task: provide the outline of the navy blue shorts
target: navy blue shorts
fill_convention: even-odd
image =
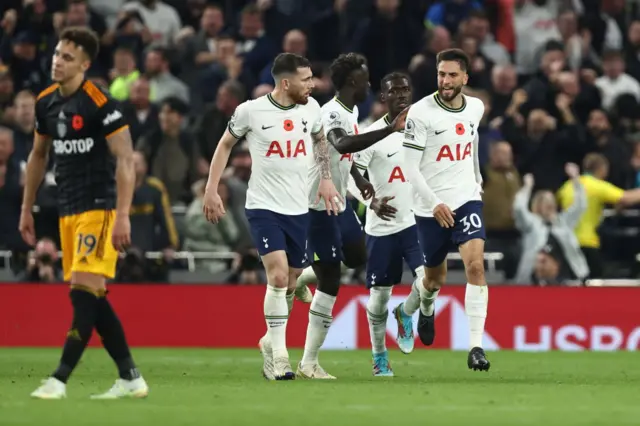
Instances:
[[[366,245],[368,257],[366,276],[366,283],[368,288],[375,286],[388,286],[400,283],[403,272],[403,258],[415,276],[415,269],[424,265],[423,256],[418,240],[417,227],[414,225],[397,233],[385,236],[378,236],[366,235]]]
[[[252,236],[258,252],[262,256],[274,251],[281,250],[285,251],[287,255],[289,266],[293,268],[302,268],[308,266],[307,241],[307,233],[309,221],[309,216],[307,213],[300,215],[285,215],[262,209],[245,209],[247,219],[249,223]]]
[[[347,208],[337,216],[333,215],[328,215],[326,211],[309,210],[310,220],[308,238],[308,245],[309,255],[314,261],[331,262],[340,262],[343,260],[342,245],[353,243],[359,241],[362,237],[362,227],[355,213],[351,207],[347,204]]]
[[[456,215],[454,217],[455,224],[453,228],[444,228],[439,225],[435,218],[416,217],[419,241],[424,257],[425,263],[427,267],[435,267],[441,265],[445,260],[452,245],[458,246],[472,239],[486,239],[486,234],[484,224],[482,211],[483,205],[483,201],[470,201],[455,210]]]

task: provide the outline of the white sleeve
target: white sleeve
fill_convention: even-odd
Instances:
[[[325,132],[325,136],[329,134],[330,130],[338,128],[339,129],[344,129],[346,117],[341,115],[339,111],[335,110],[328,109],[322,112],[322,125]]]
[[[474,139],[474,169],[476,181],[479,185],[482,185],[483,180],[482,179],[481,171],[479,163],[479,135],[477,131],[476,130],[476,135]]]
[[[231,134],[237,139],[244,137],[250,130],[250,117],[249,104],[246,102],[239,105],[236,109],[228,124],[228,129]]]
[[[424,200],[428,207],[432,209],[442,203],[428,185],[420,169],[420,165],[426,145],[427,137],[427,126],[418,116],[415,112],[415,106],[409,110],[405,126],[403,147],[404,159],[404,169],[412,186]]]
[[[373,150],[369,148],[363,151],[356,153],[354,163],[356,167],[361,174],[364,174],[366,171],[373,154]],[[367,207],[369,207],[371,203],[372,199],[364,200],[354,181],[353,177],[349,174],[347,189],[349,193],[361,203]]]
[[[323,128],[323,116],[322,111],[317,101],[313,100],[315,104],[316,114],[316,119],[313,124],[312,127],[311,131],[314,135],[320,132]],[[325,135],[327,134],[327,130],[325,128]],[[311,101],[312,97],[310,100]]]

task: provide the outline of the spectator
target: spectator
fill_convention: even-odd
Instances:
[[[186,41],[184,46],[183,57],[184,62],[188,65],[188,69],[197,69],[213,64],[218,58],[217,39],[225,25],[224,14],[221,8],[216,5],[207,5],[204,10],[200,22],[200,29],[198,33]]]
[[[153,46],[158,46],[167,47],[172,45],[182,26],[179,15],[174,8],[159,0],[137,0],[125,4],[122,9],[126,12],[131,11],[135,11],[139,13],[145,25],[149,30],[151,34]]]
[[[210,162],[220,139],[225,131],[229,120],[237,108],[243,101],[245,97],[244,87],[237,81],[229,80],[219,87],[215,103],[207,106],[199,117],[197,123],[194,125],[196,138],[199,146],[200,154],[207,162]],[[199,171],[203,175],[208,175],[208,164],[204,169]]]
[[[587,202],[585,189],[580,180],[578,165],[572,164],[566,164],[565,171],[572,181],[566,185],[571,185],[576,196],[563,212],[558,214],[554,196],[550,191],[538,191],[533,198],[531,212],[528,208],[529,199],[534,185],[534,179],[532,175],[525,175],[523,186],[516,195],[513,207],[516,226],[522,234],[522,254],[515,281],[521,284],[530,283],[537,255],[549,244],[560,259],[560,268],[562,275],[583,280],[589,276],[589,267],[573,231],[587,207]]]
[[[295,29],[287,32],[284,38],[282,48],[284,53],[291,53],[307,57],[307,37],[302,31]],[[274,86],[273,76],[271,74],[271,69],[273,65],[273,61],[270,61],[261,71],[258,83],[261,84],[266,84]]]
[[[35,97],[31,91],[21,91],[16,96],[14,101],[15,111],[14,152],[12,158],[20,165],[24,165],[32,148],[35,123]]]
[[[562,266],[563,258],[562,253],[559,253],[557,247],[548,244],[537,254],[533,270],[532,283],[537,286],[542,286],[557,285],[561,284],[565,281],[570,279],[570,277],[561,275],[563,274]]]
[[[233,211],[229,210],[216,225],[211,225],[202,214],[205,183],[203,179],[193,185],[194,200],[188,208],[185,219],[185,232],[186,236],[184,248],[190,251],[200,251],[224,254],[238,250],[241,237],[238,220],[235,216]],[[212,274],[228,270],[228,261],[224,259],[207,259],[198,262],[200,267],[207,268]],[[229,205],[229,190],[224,180],[219,183],[218,192],[226,209]]]
[[[490,83],[491,73],[493,63],[486,59],[478,50],[478,43],[476,39],[470,36],[466,36],[461,38],[459,47],[466,53],[469,59],[470,67],[468,71],[469,78],[466,86],[476,88],[488,87]]]
[[[553,102],[550,101],[555,98],[556,90],[554,85],[557,80],[560,73],[565,68],[566,60],[563,47],[559,42],[551,41],[544,46],[544,51],[541,56],[539,69],[535,76],[523,87],[527,94],[528,107],[531,109],[538,108],[547,109],[550,113],[553,109]]]
[[[0,218],[0,246],[6,249],[26,251],[27,247],[23,241],[18,230],[22,197],[22,188],[20,167],[10,158],[14,151],[13,144],[13,132],[8,128],[4,127],[0,127]]]
[[[266,281],[266,275],[260,265],[260,260],[256,253],[247,253],[241,256],[240,261],[234,271],[225,281],[232,284],[246,285],[249,284],[259,284]]]
[[[27,268],[21,278],[21,281],[36,283],[48,283],[61,282],[62,278],[61,269],[58,263],[58,251],[54,242],[47,237],[38,241],[34,251],[30,252],[28,259]]]
[[[129,98],[129,94],[132,83],[140,77],[140,72],[137,68],[134,52],[129,47],[118,47],[114,54],[114,67],[110,73],[110,77],[112,81],[109,90],[110,93],[116,100],[123,101]]]
[[[516,34],[516,44],[515,61],[519,75],[528,76],[535,74],[538,67],[538,54],[550,40],[560,40],[561,38],[556,22],[556,18],[558,15],[558,6],[559,2],[555,0],[517,0],[514,14],[514,19]]]
[[[637,82],[640,78],[640,20],[636,19],[629,24],[627,41],[625,50],[626,56],[626,68],[629,75],[633,77]]]
[[[115,281],[121,283],[141,283],[148,282],[149,280],[148,262],[145,256],[145,253],[139,248],[133,246],[126,249],[125,257],[121,260],[118,263]]]
[[[13,77],[14,84],[17,91],[28,89],[36,93],[43,90],[48,81],[48,74],[38,53],[38,48],[39,38],[37,34],[29,31],[24,31],[19,33],[10,41],[5,37],[3,40],[3,46],[0,47],[0,60],[10,67]],[[11,43],[8,47],[6,43]]]
[[[159,115],[159,128],[153,130],[138,141],[136,149],[143,153],[149,168],[150,175],[159,179],[166,186],[171,204],[186,203],[191,199],[190,186],[197,178],[198,162],[201,162],[193,136],[183,128],[184,121],[188,111],[187,105],[178,98],[169,97],[162,104]]]
[[[631,178],[631,170],[629,169],[628,160],[630,153],[625,143],[614,135],[610,119],[606,112],[600,109],[596,109],[591,112],[587,124],[588,135],[586,148],[588,152],[600,153],[607,159],[608,163],[617,165],[614,169],[609,171],[606,180],[616,186],[621,188],[625,188],[629,185]]]
[[[12,113],[13,111],[10,107],[13,101],[14,93],[14,86],[13,81],[9,67],[5,66],[0,63],[0,124],[4,123],[7,124],[13,121],[14,118]]]
[[[602,105],[605,109],[610,110],[619,96],[625,94],[631,94],[638,100],[640,100],[640,83],[628,74],[625,73],[625,61],[623,55],[618,51],[607,51],[603,56],[603,69],[604,75],[598,78],[595,83],[600,90],[602,95]]]
[[[509,239],[513,239],[515,229],[515,225],[512,208],[516,194],[521,186],[521,178],[513,163],[513,157],[511,147],[507,142],[502,141],[491,144],[489,164],[483,168],[483,215],[485,219],[485,225],[489,239],[500,239],[503,234]]]
[[[517,87],[517,74],[515,68],[510,65],[502,66],[498,65],[498,66],[493,67],[491,74],[491,87],[490,91],[491,97],[491,112],[488,119],[492,120],[497,117],[503,116],[511,102],[512,94]]]
[[[168,281],[168,267],[173,258],[174,252],[179,248],[179,240],[167,192],[162,182],[155,178],[147,176],[148,168],[143,154],[139,152],[134,152],[134,162],[136,177],[136,185],[131,208],[131,242],[133,246],[139,248],[143,253],[161,251],[163,255],[162,259],[156,259],[150,260],[148,278],[153,281]]]
[[[122,110],[127,122],[129,123],[132,140],[136,141],[142,136],[155,130],[159,129],[159,111],[157,106],[150,101],[150,82],[145,78],[140,78],[133,82],[130,88],[130,98],[122,103]]]
[[[481,2],[474,0],[461,0],[457,1],[437,0],[428,10],[425,19],[425,24],[429,26],[443,26],[451,33],[457,33],[459,28],[463,21],[469,18],[474,11],[478,11],[482,9]]]
[[[490,23],[486,13],[479,8],[471,11],[467,20],[463,24],[462,32],[467,35],[474,38],[477,41],[479,52],[482,56],[486,58],[494,64],[499,65],[507,65],[511,63],[511,59],[507,50],[504,46],[496,41],[490,31]]]
[[[242,10],[240,18],[240,26],[239,31],[235,38],[236,40],[236,51],[243,60],[243,67],[253,75],[258,75],[263,68],[276,56],[277,52],[276,46],[273,42],[265,33],[262,13],[257,5],[249,4]]]
[[[597,230],[602,220],[602,214],[605,205],[615,205],[620,208],[630,206],[640,202],[640,189],[624,190],[606,182],[609,171],[609,162],[602,154],[592,153],[586,156],[583,162],[583,168],[584,174],[579,178],[585,188],[587,200],[587,207],[586,212],[574,227],[577,239],[591,271],[590,278],[602,278],[604,269],[602,255],[600,251],[600,238]],[[575,191],[572,185],[565,184],[558,192],[558,199],[561,207],[568,210],[576,198]]]
[[[186,103],[189,103],[189,91],[187,85],[171,74],[168,51],[161,48],[154,48],[147,53],[145,64],[145,73],[150,82],[151,96],[151,101],[159,103],[170,97],[176,97]]]
[[[451,47],[451,36],[444,26],[438,26],[427,30],[427,35],[424,50],[413,57],[410,62],[408,68],[413,85],[414,92],[413,97],[419,99],[437,91],[437,74],[436,59],[437,53]]]

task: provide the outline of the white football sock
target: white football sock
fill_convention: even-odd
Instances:
[[[267,326],[267,335],[272,348],[273,358],[288,357],[288,352],[286,346],[286,327],[288,319],[287,303],[286,298],[286,288],[277,288],[267,284],[267,288],[264,301],[264,314]]]
[[[287,292],[286,296],[286,300],[288,309],[288,314],[290,314],[292,310],[294,301],[294,293],[293,291],[290,293]]]
[[[421,301],[420,298],[420,292],[419,288],[423,286],[424,269],[425,268],[421,267],[416,270],[416,276],[412,284],[411,291],[407,297],[403,305],[403,310],[406,315],[413,315],[417,311],[420,306]]]
[[[430,291],[425,288],[421,283],[419,287],[420,295],[420,308],[423,315],[428,316],[433,315],[435,308],[435,301],[438,295],[440,290]]]
[[[318,363],[318,353],[324,342],[332,322],[332,311],[336,298],[335,296],[331,296],[320,291],[316,291],[313,297],[309,313],[309,322],[306,337],[304,352],[302,360],[303,365]]]
[[[469,321],[470,349],[474,347],[482,347],[482,343],[485,321],[487,315],[488,297],[488,286],[480,286],[467,283],[465,295],[465,310]]]
[[[300,276],[298,277],[297,282],[297,287],[301,287],[305,285],[307,285],[311,283],[317,282],[317,278],[313,270],[314,269],[310,266],[303,270]]]
[[[388,314],[388,304],[392,291],[392,287],[372,287],[370,290],[370,295],[366,307],[373,353],[378,354],[386,351],[386,329]]]

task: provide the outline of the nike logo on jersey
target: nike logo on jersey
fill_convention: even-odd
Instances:
[[[389,158],[393,156],[399,152],[394,152],[396,153],[388,154],[387,155],[388,159]]]
[[[262,125],[262,130],[266,130],[271,128],[275,126],[266,126]]]
[[[446,128],[445,130],[435,131],[435,135],[439,135],[447,131]]]

